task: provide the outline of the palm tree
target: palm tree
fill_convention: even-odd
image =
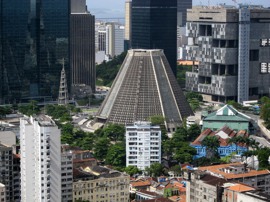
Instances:
[[[218,153],[218,149],[220,145],[220,143],[219,139],[215,136],[208,136],[204,138],[202,142],[202,146],[206,147],[206,157],[209,158],[217,157],[219,155]]]
[[[236,148],[236,154],[238,154],[238,146],[240,143],[245,144],[249,144],[249,139],[245,137],[241,136],[235,136],[231,138],[226,142],[229,144],[235,144]]]

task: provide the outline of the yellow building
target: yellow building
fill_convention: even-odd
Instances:
[[[129,184],[130,180],[129,175],[113,170],[104,167],[98,166],[91,167],[93,168],[88,167],[84,168],[74,169],[73,178],[73,201],[79,200],[83,200],[93,202],[129,202]]]

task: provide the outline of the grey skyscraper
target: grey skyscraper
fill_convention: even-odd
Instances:
[[[166,56],[172,69],[174,74],[176,75],[176,71],[177,49],[176,50],[177,42],[177,0],[132,0],[132,27],[131,34],[132,48],[157,49],[163,49]]]
[[[72,85],[83,84],[90,86],[93,92],[95,91],[95,81],[96,77],[95,64],[95,20],[94,16],[90,14],[87,10],[86,4],[86,0],[71,0],[70,30],[70,58],[72,81]]]
[[[69,1],[65,0],[6,0],[0,2],[0,82],[0,103],[5,103],[18,102],[22,100],[26,100],[48,96],[57,97],[61,67],[62,69],[61,61],[63,58],[67,61],[65,69],[69,75],[69,6]]]
[[[177,26],[180,26],[181,27],[186,25],[187,12],[187,8],[188,9],[192,8],[192,0],[177,0]]]
[[[187,33],[188,39],[187,54],[188,59],[199,62],[198,68],[194,67],[192,72],[186,72],[186,89],[204,94],[204,98],[215,101],[225,102],[228,100],[236,100],[240,103],[250,99],[257,99],[262,96],[269,95],[270,77],[270,60],[269,56],[270,48],[270,34],[269,30],[270,22],[270,10],[259,6],[244,5],[239,8],[231,6],[207,7],[198,6],[188,10],[187,21]]]

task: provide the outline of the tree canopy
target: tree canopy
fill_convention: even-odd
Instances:
[[[103,130],[103,134],[108,137],[111,141],[120,141],[124,140],[125,132],[125,127],[123,125],[117,124],[108,124]]]
[[[159,163],[154,163],[149,166],[151,167],[147,167],[145,170],[149,175],[153,177],[157,177],[165,173],[164,170],[163,166]]]
[[[114,80],[124,60],[126,56],[127,52],[123,52],[123,53],[113,58],[111,61],[107,62],[104,61],[104,62],[96,66],[96,76],[97,80],[99,83],[99,85],[110,86]]]
[[[106,157],[106,163],[110,165],[118,167],[123,167],[121,166],[125,165],[126,158],[125,145],[124,143],[117,143],[113,145],[108,149],[108,151]]]
[[[215,136],[208,136],[204,138],[202,142],[202,146],[205,146],[206,148],[206,157],[210,159],[211,158],[220,156],[218,154],[218,149],[220,145],[219,139]]]
[[[135,175],[136,174],[140,174],[142,171],[135,166],[130,165],[128,166],[124,169],[125,172],[131,176]]]
[[[40,111],[40,109],[37,104],[38,104],[38,102],[34,100],[31,100],[28,104],[24,105],[19,105],[18,109],[20,113],[24,114],[28,116],[35,115],[33,114],[38,114]]]

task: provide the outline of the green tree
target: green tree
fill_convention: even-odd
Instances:
[[[124,140],[125,132],[125,127],[123,125],[117,124],[108,124],[103,130],[104,135],[106,136],[112,141],[117,142],[115,141],[120,141]]]
[[[265,100],[261,107],[260,116],[264,121],[265,123],[265,127],[266,125],[267,129],[270,129],[270,101],[266,102]]]
[[[249,139],[245,137],[241,136],[235,136],[229,139],[228,140],[228,144],[235,144],[236,148],[236,152],[238,155],[238,145],[241,144],[247,144],[249,143]]]
[[[172,157],[174,150],[175,144],[174,144],[175,142],[171,139],[167,139],[166,141],[162,142],[162,150],[165,157],[166,155],[167,159],[170,159]]]
[[[127,52],[124,52],[118,56],[114,57],[111,61],[107,62],[104,61],[104,62],[96,66],[96,78],[100,85],[109,86],[111,85],[115,78],[126,56]]]
[[[187,140],[191,142],[193,141],[200,135],[201,131],[200,126],[196,124],[192,124],[187,130]]]
[[[19,109],[19,112],[28,116],[31,116],[39,113],[40,111],[40,110],[37,104],[38,104],[38,102],[33,100],[32,100],[26,105],[20,105],[18,109]]]
[[[154,163],[149,166],[151,167],[147,167],[145,170],[149,175],[153,177],[157,177],[163,174],[164,174],[164,170],[162,165],[159,163]]]
[[[170,171],[174,173],[174,175],[178,175],[178,176],[182,174],[182,170],[180,165],[175,165],[171,167],[170,166],[169,171]]]
[[[202,146],[206,147],[206,157],[210,159],[211,158],[220,156],[218,154],[218,149],[220,145],[219,139],[215,136],[208,136],[204,138],[202,142]]]
[[[183,127],[179,127],[179,129],[178,127],[172,137],[172,140],[176,142],[188,141],[187,140],[187,136],[188,132],[187,134],[187,129]]]
[[[6,117],[7,114],[11,114],[12,112],[11,108],[8,106],[2,106],[4,107],[0,106],[0,118],[5,117]]]
[[[154,125],[164,125],[165,119],[162,115],[155,115],[150,117],[149,116],[149,121]]]
[[[262,169],[270,169],[269,162],[268,160],[270,155],[270,148],[265,147],[263,148],[259,148],[261,149],[257,150],[259,165],[259,168]]]
[[[95,137],[93,133],[86,133],[83,139],[82,139],[80,143],[80,147],[85,150],[92,150],[94,146],[94,143]]]
[[[48,115],[53,117],[53,119],[60,119],[61,122],[69,121],[73,120],[71,118],[70,111],[68,107],[63,105],[46,105],[45,108],[46,114],[48,114]]]
[[[74,128],[72,124],[70,123],[65,123],[67,124],[63,124],[61,127],[61,143],[64,144],[73,144],[74,140],[73,130]]]
[[[181,143],[177,143],[177,147],[175,147],[174,152],[173,159],[177,160],[178,162],[183,163],[191,162],[193,160],[193,156],[196,155],[197,152],[195,148],[191,147],[188,142],[179,142]]]
[[[227,104],[232,106],[237,109],[242,109],[242,105],[237,102],[233,100],[229,100],[228,99]]]
[[[102,138],[99,138],[95,141],[94,146],[94,154],[96,158],[100,160],[104,160],[105,159],[108,152],[109,146],[110,146],[110,142],[108,138],[104,137],[100,137]]]
[[[110,146],[110,148],[108,150],[106,157],[106,163],[113,166],[120,167],[125,167],[126,156],[125,153],[125,144],[123,143],[117,143],[115,144]]]
[[[188,99],[192,100],[190,99],[196,99],[200,102],[203,101],[203,98],[201,94],[194,92],[190,91],[185,94],[187,99],[190,100]]]
[[[136,174],[140,174],[142,171],[135,166],[130,165],[124,169],[125,172],[131,176],[135,175]]]

